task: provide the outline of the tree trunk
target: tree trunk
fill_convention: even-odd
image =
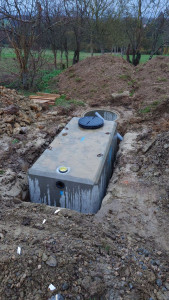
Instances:
[[[2,48],[0,45],[0,60],[1,60]]]
[[[141,54],[139,50],[135,51],[137,50],[133,49],[133,54],[132,63],[135,67],[136,66],[139,64],[141,58]]]
[[[90,39],[90,52],[92,58],[94,53],[93,48],[93,35],[91,32]]]
[[[61,47],[60,53],[60,55],[61,67],[63,63],[63,49]]]
[[[79,62],[79,52],[80,52],[78,48],[74,51],[73,64],[75,64]]]
[[[129,44],[126,52],[126,56],[127,62],[131,63],[130,56],[130,44]]]
[[[104,53],[104,49],[102,45],[100,46],[101,52],[102,56]]]
[[[22,70],[21,73],[21,82],[24,89],[27,90],[29,89],[29,79],[28,70]]]
[[[80,44],[81,34],[78,30],[77,33],[75,30],[76,42],[76,48],[74,52],[73,63],[74,64],[78,63],[79,62],[80,52]]]
[[[135,62],[135,58],[136,52],[134,48],[132,50],[132,63],[134,66]]]
[[[65,69],[65,64],[63,62],[63,49],[61,47],[61,58],[60,67],[61,69]]]
[[[64,42],[64,46],[66,61],[66,66],[68,69],[69,64],[68,57],[68,48],[67,43],[67,39],[65,36]]]
[[[54,59],[54,66],[56,70],[57,68],[57,50],[55,49],[51,50],[53,51]]]
[[[76,50],[74,51],[73,64],[75,64],[79,62],[80,52],[80,43],[81,42],[77,41]]]
[[[69,49],[65,50],[66,64],[67,69],[69,66],[68,54],[68,50]]]

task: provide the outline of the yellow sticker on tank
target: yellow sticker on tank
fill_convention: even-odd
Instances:
[[[69,170],[68,169],[67,167],[60,167],[59,170],[59,172],[64,173],[65,173]]]

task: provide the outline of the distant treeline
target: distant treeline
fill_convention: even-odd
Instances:
[[[57,68],[57,51],[60,50],[62,55],[64,53],[66,57],[66,64],[68,67],[68,50],[74,51],[73,64],[77,63],[79,60],[80,51],[86,51],[91,53],[91,57],[95,52],[106,53],[104,52],[120,53],[125,56],[129,62],[135,65],[139,63],[142,53],[148,54],[152,57],[154,53],[159,54],[168,53],[169,29],[169,13],[166,0],[128,0],[130,1],[123,0],[119,1],[113,0],[64,0],[60,1],[56,0],[45,0],[33,1],[25,0],[22,2],[19,0],[0,0],[0,46],[7,44],[14,49],[20,70],[21,81],[24,87],[32,84],[29,79],[30,77],[30,69],[33,78],[42,62],[44,49],[52,49],[54,60],[54,67]]]

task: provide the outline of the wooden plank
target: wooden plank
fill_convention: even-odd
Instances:
[[[55,105],[55,102],[51,101],[49,101],[48,104],[53,105]]]
[[[31,101],[37,101],[35,100],[42,102],[49,102],[50,101],[55,103],[55,100],[51,99],[39,99],[41,98],[37,99],[38,98],[35,99],[31,99]]]
[[[33,95],[28,98],[32,99],[36,99],[47,100],[54,100],[55,102],[56,98],[57,97],[53,97],[41,96],[40,95],[38,96],[35,95],[34,97]]]
[[[46,105],[55,105],[55,101],[49,100],[47,100],[43,101],[45,100],[36,99],[32,99],[33,102],[41,105],[45,104]]]
[[[44,103],[49,103],[49,100],[44,100],[46,101],[38,99],[37,99],[33,99],[31,100],[35,103],[44,104],[42,103],[46,104]]]
[[[60,94],[53,94],[47,93],[37,92],[36,94],[41,96],[45,96],[49,97],[52,96],[56,98],[60,98]]]

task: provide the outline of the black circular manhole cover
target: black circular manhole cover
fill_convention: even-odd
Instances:
[[[78,122],[79,126],[85,129],[96,129],[102,127],[104,125],[104,121],[100,118],[95,116],[85,116],[87,117],[80,118]]]

